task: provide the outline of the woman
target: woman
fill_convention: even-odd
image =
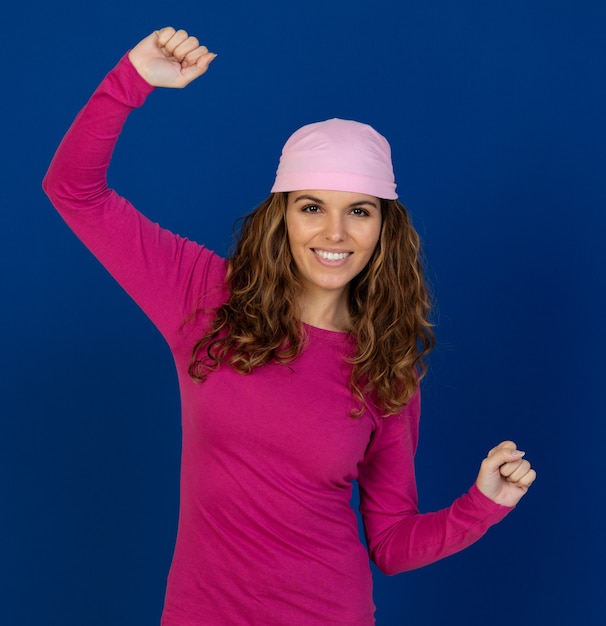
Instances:
[[[106,77],[69,130],[51,164],[43,186],[64,219],[155,323],[171,347],[177,367],[182,403],[183,440],[179,529],[162,618],[162,626],[199,626],[203,624],[368,625],[375,622],[368,554],[358,539],[356,516],[349,506],[353,480],[359,480],[361,509],[370,557],[388,575],[422,566],[467,547],[513,508],[535,479],[534,471],[513,442],[505,441],[490,451],[471,490],[439,513],[418,513],[413,458],[416,449],[423,359],[433,344],[426,295],[418,258],[418,238],[397,198],[388,142],[369,126],[335,119],[301,128],[286,142],[270,198],[246,219],[235,254],[228,263],[199,244],[180,238],[152,223],[106,185],[106,173],[115,143],[128,114],[156,87],[184,87],[205,72],[215,56],[184,31],[166,27],[142,40]]]

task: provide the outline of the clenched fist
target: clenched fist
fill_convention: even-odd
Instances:
[[[536,473],[527,460],[523,458],[525,453],[519,450],[513,441],[504,441],[492,449],[482,463],[476,482],[477,486],[481,492],[495,502],[504,506],[514,507],[528,490],[536,478]]]
[[[156,87],[183,88],[207,71],[210,64],[217,55],[208,51],[207,47],[200,44],[197,38],[190,36],[185,30],[176,30],[171,27],[166,27],[151,34],[136,45],[129,53],[129,59],[142,77],[151,85]]]

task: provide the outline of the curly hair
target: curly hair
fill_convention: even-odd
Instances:
[[[400,412],[410,399],[426,371],[425,358],[434,346],[435,340],[429,317],[431,302],[423,273],[420,240],[403,205],[396,200],[381,200],[382,222],[380,238],[368,264],[350,285],[349,300],[351,326],[348,330],[355,339],[355,354],[350,360],[352,366],[350,388],[362,407],[353,416],[362,416],[368,401],[376,405],[385,417]],[[297,303],[302,287],[289,246],[285,215],[288,193],[274,193],[243,220],[240,237],[229,261],[226,279],[230,293],[228,301],[217,309],[208,332],[193,347],[188,373],[198,383],[224,362],[244,374],[273,360],[285,364],[294,361],[304,348],[306,338],[297,314]]]

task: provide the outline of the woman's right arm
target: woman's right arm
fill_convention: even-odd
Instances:
[[[205,72],[215,56],[184,31],[165,28],[146,37],[110,72],[78,115],[58,148],[43,183],[44,190],[69,226],[148,315],[165,335],[174,326],[175,319],[184,319],[193,303],[187,300],[200,286],[191,283],[193,275],[202,284],[209,271],[221,271],[218,259],[199,245],[174,235],[148,220],[127,201],[107,186],[107,172],[115,145],[127,117],[135,107],[141,106],[154,87],[183,87]]]

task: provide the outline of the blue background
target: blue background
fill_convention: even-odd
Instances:
[[[129,120],[110,171],[110,183],[153,219],[224,254],[230,245],[232,223],[267,196],[283,141],[302,124],[335,116],[371,123],[391,141],[400,194],[427,246],[428,276],[437,299],[438,344],[426,382],[418,470],[421,509],[441,509],[471,485],[484,452],[501,439],[514,438],[536,466],[539,480],[514,513],[468,550],[421,570],[390,578],[375,574],[378,626],[461,624],[604,624],[605,550],[603,514],[605,248],[605,61],[606,3],[596,0],[424,1],[190,2],[149,1],[37,2],[3,10],[1,243],[3,375],[1,379],[0,621],[11,626],[158,624],[177,522],[179,454],[179,402],[171,355],[156,330],[61,222],[42,193],[40,182],[55,148],[79,108],[124,51],[154,29],[169,24],[189,29],[220,55],[207,75],[184,91],[158,91]]]

